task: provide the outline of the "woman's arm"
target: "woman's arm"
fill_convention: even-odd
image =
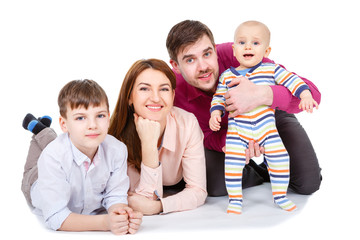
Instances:
[[[205,158],[203,140],[203,134],[195,116],[191,113],[190,117],[186,116],[185,120],[181,129],[182,134],[179,138],[185,146],[183,147],[184,151],[182,155],[181,164],[183,174],[183,178],[186,183],[185,189],[178,193],[161,199],[163,209],[163,213],[166,213],[178,211],[182,211],[194,209],[204,204],[207,195],[206,186],[206,177]]]

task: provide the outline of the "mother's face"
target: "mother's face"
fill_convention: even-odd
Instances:
[[[157,121],[165,125],[166,123],[166,118],[171,109],[173,105],[174,97],[174,91],[171,86],[170,80],[166,76],[165,74],[160,71],[149,68],[140,73],[135,82],[130,96],[129,103],[134,105],[135,113],[142,117],[150,120]]]

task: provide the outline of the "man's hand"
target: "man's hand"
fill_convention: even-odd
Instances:
[[[256,85],[250,81],[245,77],[241,76],[241,77],[233,79],[228,86],[231,87],[237,85],[239,85],[230,90],[225,94],[226,102],[225,100],[226,106],[226,111],[230,112],[229,117],[235,117],[243,113],[248,112],[257,107],[261,105],[266,105],[271,106],[273,99],[273,92],[269,86],[261,85]]]
[[[249,142],[248,149],[245,150],[246,160],[246,164],[248,164],[250,159],[254,157],[258,157],[265,153],[264,147],[260,147],[258,143],[252,140],[250,141]]]

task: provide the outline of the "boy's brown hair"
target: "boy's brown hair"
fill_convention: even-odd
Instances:
[[[109,111],[109,105],[107,96],[105,92],[98,83],[92,80],[85,79],[83,80],[73,80],[68,83],[60,90],[58,98],[58,104],[61,116],[66,119],[67,108],[69,105],[71,109],[75,109],[79,107],[85,107],[86,110],[90,105],[95,107],[99,106],[103,103],[105,103]]]
[[[177,57],[178,53],[188,46],[197,42],[203,35],[207,35],[215,48],[215,43],[213,35],[209,28],[204,24],[199,21],[189,20],[185,20],[172,27],[169,33],[166,41],[166,45],[169,55],[171,59],[177,62]]]

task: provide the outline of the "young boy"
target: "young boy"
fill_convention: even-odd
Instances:
[[[24,119],[23,126],[34,133],[25,167],[22,189],[27,200],[34,208],[34,213],[43,216],[46,226],[54,230],[71,231],[89,231],[96,230],[105,231],[109,230],[118,235],[137,232],[142,220],[142,214],[134,211],[127,206],[127,193],[129,186],[129,180],[127,174],[127,147],[121,142],[107,134],[109,125],[109,108],[108,99],[105,92],[94,80],[76,80],[70,82],[63,87],[59,94],[58,103],[60,110],[60,127],[64,133],[57,137],[54,131],[49,128],[52,119],[47,116],[37,119],[29,113]],[[98,214],[107,210],[107,214]]]
[[[296,209],[296,205],[286,197],[286,194],[289,182],[289,157],[287,152],[277,131],[275,123],[274,110],[265,105],[257,108],[247,113],[228,119],[228,128],[226,140],[225,163],[225,178],[226,186],[229,196],[229,204],[227,212],[230,213],[241,214],[242,210],[242,171],[245,165],[245,151],[248,147],[249,141],[253,140],[265,148],[265,162],[268,168],[273,194],[274,202],[284,210],[291,211]],[[225,100],[224,95],[229,90],[228,85],[232,79],[243,75],[256,84],[263,85],[270,85],[281,84],[288,88],[293,95],[301,99],[299,107],[308,112],[312,112],[314,107],[318,107],[317,102],[313,99],[308,86],[297,76],[287,71],[279,65],[270,63],[262,63],[262,59],[267,57],[270,53],[271,49],[269,45],[270,41],[270,32],[266,25],[256,21],[248,21],[239,25],[235,32],[233,48],[234,55],[241,65],[237,68],[233,68],[228,69],[221,75],[216,92],[211,103],[211,116],[209,123],[210,129],[217,132],[220,128],[221,117],[225,113]]]

